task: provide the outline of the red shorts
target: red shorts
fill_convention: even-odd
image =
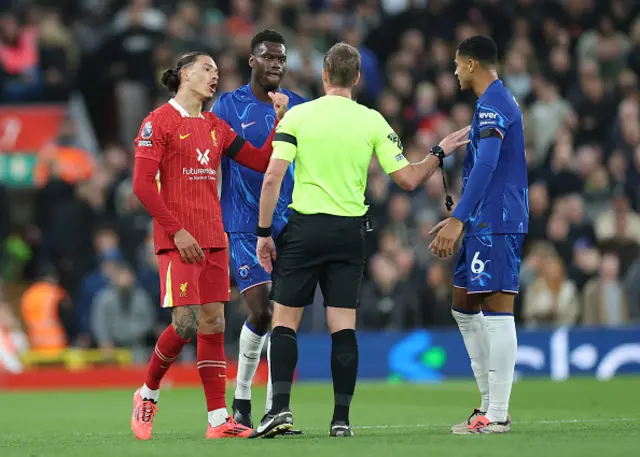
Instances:
[[[230,282],[228,248],[221,249],[203,249],[205,258],[202,262],[192,264],[183,262],[178,250],[165,251],[157,255],[159,268],[162,303],[162,308],[169,308],[190,305],[201,305],[209,303],[230,301]]]

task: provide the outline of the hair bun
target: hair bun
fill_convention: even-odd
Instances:
[[[161,80],[163,84],[169,91],[174,93],[177,92],[179,85],[179,74],[176,70],[172,69],[167,69],[162,72]]]

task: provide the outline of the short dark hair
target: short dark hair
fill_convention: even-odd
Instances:
[[[467,57],[474,59],[484,65],[496,65],[498,58],[498,54],[497,45],[491,37],[484,35],[476,35],[465,39],[458,45],[458,54]]]
[[[323,63],[323,69],[327,72],[330,84],[334,86],[346,88],[354,85],[359,72],[360,72],[361,60],[359,51],[354,47],[348,44],[342,42],[336,44],[326,53]]]
[[[251,53],[253,54],[256,48],[261,44],[265,42],[270,42],[285,45],[285,40],[282,34],[274,30],[268,29],[256,33],[251,41]]]
[[[161,79],[164,86],[171,92],[175,93],[178,91],[180,84],[180,73],[181,69],[193,64],[199,56],[204,56],[211,57],[208,53],[200,51],[186,53],[178,60],[175,69],[167,69],[162,72]]]

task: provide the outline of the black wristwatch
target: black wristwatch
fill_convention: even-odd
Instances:
[[[442,147],[438,145],[435,146],[430,149],[430,155],[436,156],[439,159],[441,168],[443,166],[443,162],[445,157],[445,153]]]
[[[272,233],[272,228],[271,226],[267,227],[263,227],[257,226],[256,231],[256,235],[259,237],[270,237]]]

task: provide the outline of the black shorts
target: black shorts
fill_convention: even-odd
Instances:
[[[276,241],[278,249],[273,275],[273,283],[271,297],[277,303],[291,307],[302,307],[313,303],[316,287],[319,282],[324,299],[324,306],[347,308],[358,308],[365,261],[365,234],[363,217],[342,217],[323,214],[305,215],[292,212],[287,225]]]

